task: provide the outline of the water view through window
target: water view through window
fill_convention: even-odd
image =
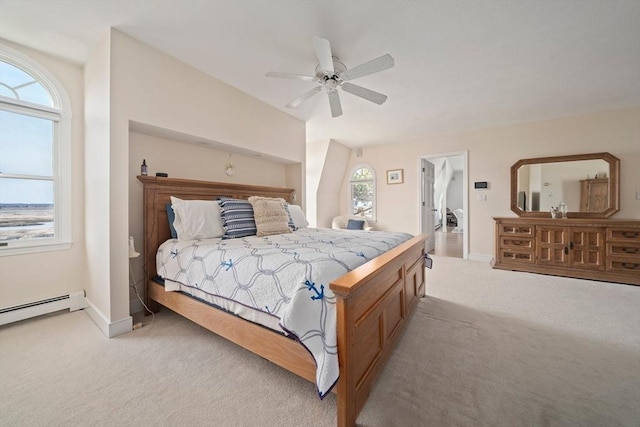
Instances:
[[[54,212],[52,204],[41,205],[35,204],[24,205],[14,204],[0,204],[0,242],[5,242],[13,240],[29,239],[54,237]]]

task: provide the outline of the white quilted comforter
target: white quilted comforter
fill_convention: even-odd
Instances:
[[[311,353],[317,365],[316,378],[317,391],[322,399],[338,381],[337,335],[336,330],[336,297],[329,288],[330,282],[412,237],[409,233],[402,233],[304,228],[292,233],[263,237],[249,237],[229,240],[211,239],[190,241],[168,240],[160,246],[157,255],[157,269],[160,276],[180,284],[181,289],[196,288],[203,293],[232,300],[245,307],[267,313],[278,318],[281,331],[294,337]]]

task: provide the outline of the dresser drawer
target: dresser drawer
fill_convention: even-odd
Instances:
[[[533,250],[529,251],[523,251],[504,249],[500,248],[500,261],[504,263],[514,262],[520,264],[535,264],[535,253]]]
[[[638,228],[609,227],[607,229],[607,236],[606,238],[608,242],[629,242],[636,243],[640,244],[640,229]]]
[[[622,257],[629,257],[634,258],[640,260],[640,243],[619,242],[607,242],[607,256]]]
[[[606,268],[607,271],[620,273],[634,275],[640,275],[640,259],[633,259],[625,257],[618,257],[610,256],[612,257],[607,257]]]
[[[532,238],[516,236],[506,236],[502,235],[500,238],[500,248],[504,249],[523,250],[529,250],[533,251],[534,247],[534,239]]]
[[[498,226],[498,234],[502,236],[518,236],[527,237],[527,236],[534,237],[535,233],[534,225],[519,224],[503,223],[499,223]]]

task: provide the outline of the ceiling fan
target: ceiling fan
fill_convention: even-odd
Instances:
[[[266,73],[267,77],[295,79],[320,83],[316,87],[289,102],[286,107],[295,108],[324,89],[328,96],[332,117],[342,116],[342,108],[338,91],[338,87],[347,92],[380,105],[386,101],[387,96],[378,92],[350,83],[350,80],[382,71],[394,67],[394,60],[391,55],[386,54],[365,63],[349,69],[336,57],[332,55],[330,44],[328,40],[315,36],[313,40],[313,45],[319,64],[316,68],[314,76],[270,71]]]

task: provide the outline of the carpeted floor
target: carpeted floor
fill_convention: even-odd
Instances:
[[[427,297],[421,301],[396,350],[382,374],[357,422],[364,426],[639,426],[640,418],[640,287],[494,270],[485,264],[453,258],[434,257],[434,269],[427,272]],[[335,426],[335,397],[318,400],[313,385],[236,346],[165,309],[148,326],[108,341],[84,312],[62,313],[0,327],[0,426],[127,426],[132,425],[192,426]]]

